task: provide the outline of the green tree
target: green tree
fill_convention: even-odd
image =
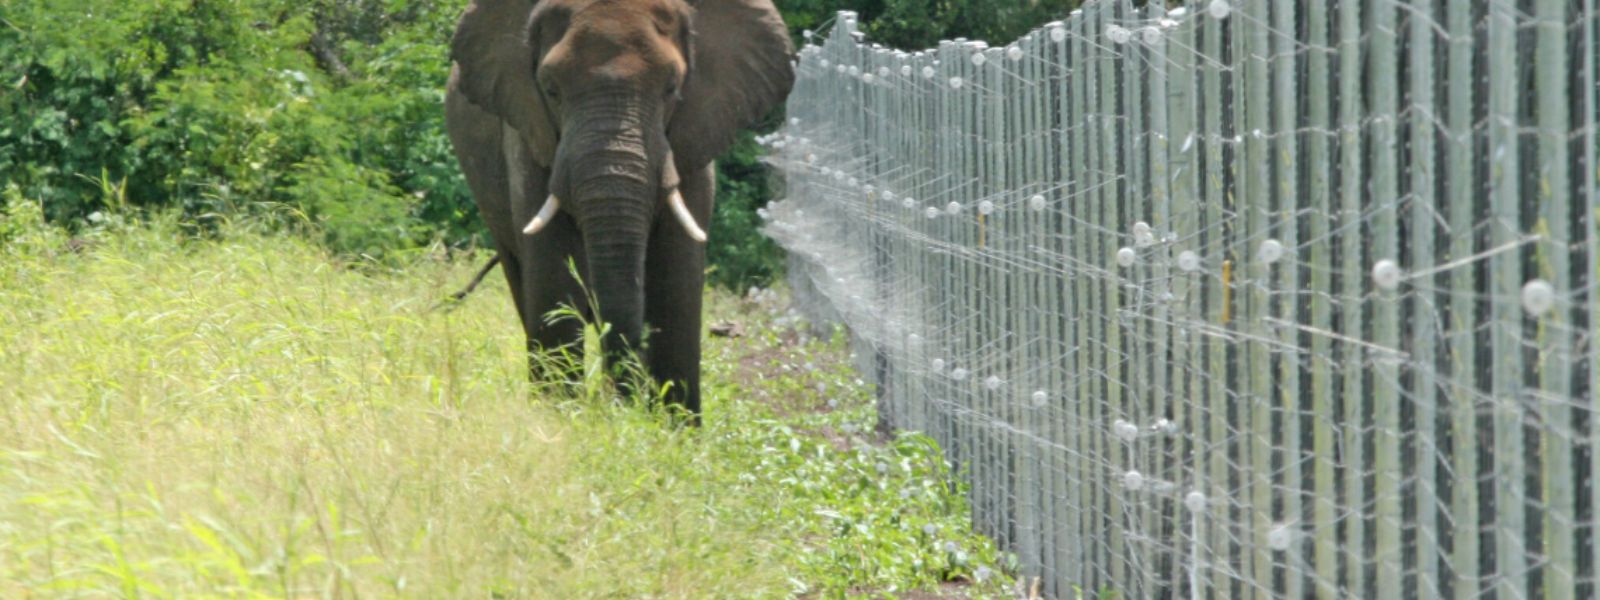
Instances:
[[[246,213],[299,230],[306,225],[330,247],[341,252],[381,256],[440,240],[457,245],[485,242],[484,233],[444,131],[442,102],[448,69],[448,41],[465,0],[11,0],[0,3],[0,185],[11,191],[1,196],[38,199],[49,221],[72,224],[106,208],[130,206],[178,210],[196,231],[215,231],[218,219]],[[1066,12],[1076,1],[894,0],[777,0],[799,44],[804,30],[824,32],[838,9],[856,10],[873,41],[918,49],[945,38],[968,37],[1003,42]],[[756,213],[773,191],[753,135],[745,135],[718,163],[719,194],[711,256],[713,284],[734,288],[766,284],[782,272],[782,251],[760,234]],[[780,109],[758,129],[769,132],[782,122]]]

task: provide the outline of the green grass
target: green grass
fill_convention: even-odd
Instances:
[[[805,341],[773,324],[769,308],[714,294],[708,320],[738,320],[747,336],[707,341],[707,422],[702,429],[679,429],[656,412],[611,399],[608,385],[559,394],[527,384],[515,317],[498,276],[453,310],[429,309],[469,278],[480,257],[413,256],[399,265],[342,265],[311,243],[228,225],[221,240],[185,240],[172,222],[128,226],[117,215],[71,242],[65,233],[39,224],[36,204],[16,201],[0,219],[0,597],[535,597],[539,598],[885,596],[957,580],[964,597],[1001,596],[1009,584],[1002,555],[970,529],[967,507],[933,443],[921,436],[875,439],[870,394],[848,368],[842,341]]]

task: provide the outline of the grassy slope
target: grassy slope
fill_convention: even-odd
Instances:
[[[420,258],[405,268],[364,274],[339,265],[307,243],[234,231],[222,242],[175,242],[174,227],[108,227],[82,252],[70,252],[63,234],[0,214],[0,598],[107,593],[131,597],[207,594],[235,596],[604,597],[772,597],[817,590],[828,596],[935,586],[943,579],[984,579],[963,594],[996,594],[1003,584],[996,551],[970,531],[960,494],[951,493],[937,450],[919,436],[867,444],[872,411],[835,343],[796,342],[773,325],[767,311],[726,297],[713,297],[713,317],[740,320],[748,335],[737,341],[713,339],[708,350],[708,423],[701,431],[676,431],[646,410],[616,407],[591,387],[583,398],[536,392],[523,379],[514,316],[497,277],[456,310],[431,312],[430,305],[470,277],[473,263]]]

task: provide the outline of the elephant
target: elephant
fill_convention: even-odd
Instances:
[[[494,241],[530,353],[530,376],[536,379],[563,376],[542,371],[532,354],[556,348],[581,351],[582,323],[545,318],[550,311],[566,305],[608,325],[600,343],[607,364],[614,368],[628,355],[639,355],[650,376],[666,388],[664,402],[681,407],[697,424],[701,413],[700,374],[702,310],[707,235],[715,192],[714,158],[731,145],[739,128],[748,127],[785,100],[794,83],[793,49],[785,25],[771,0],[474,0],[462,14],[450,43],[451,68],[445,98],[446,128],[474,201]]]

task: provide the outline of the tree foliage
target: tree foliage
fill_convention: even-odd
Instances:
[[[0,184],[9,196],[41,200],[47,220],[71,224],[122,205],[178,210],[197,231],[214,231],[218,220],[243,213],[280,221],[288,228],[307,228],[339,252],[380,256],[440,240],[457,245],[487,242],[444,131],[442,104],[450,35],[465,0],[11,0],[0,4]],[[856,9],[872,39],[901,47],[924,47],[944,38],[962,36],[1004,41],[1064,12],[1074,0],[777,0],[799,43],[803,29],[821,30],[838,9]],[[781,272],[781,251],[759,234],[755,212],[772,193],[752,135],[745,135],[719,162],[719,195],[711,254],[713,283],[736,288],[764,284]],[[767,131],[779,124],[781,111],[768,120]]]
[[[824,27],[840,9],[855,11],[862,27],[871,41],[906,50],[918,50],[935,46],[941,40],[961,37],[1003,44],[1048,21],[1060,18],[1080,4],[1080,0],[776,0],[789,26],[797,34],[807,30],[825,33]]]
[[[288,224],[310,224],[335,250],[380,256],[439,236],[463,241],[479,230],[443,131],[441,103],[449,25],[460,8],[419,1],[155,0],[15,0],[0,8],[0,84],[8,88],[0,102],[0,173],[21,195],[41,200],[51,221],[73,222],[125,199],[133,206],[176,208],[199,228],[228,215],[249,212],[282,219]],[[347,75],[334,74],[317,62],[313,39],[327,40],[346,65]]]

